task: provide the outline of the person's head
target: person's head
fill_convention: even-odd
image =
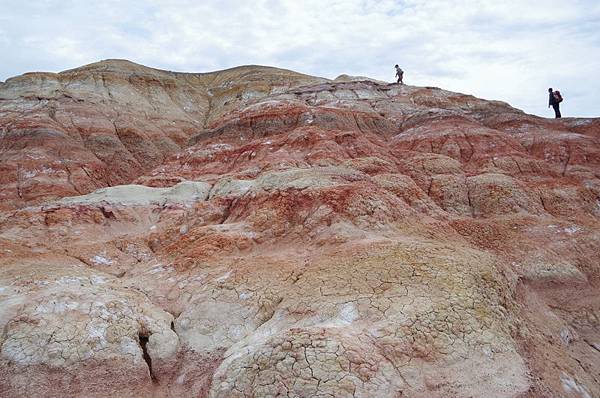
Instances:
[[[399,67],[397,63],[395,66],[395,68],[398,68]]]
[[[553,90],[553,88],[548,88],[548,92],[550,92],[550,94]]]

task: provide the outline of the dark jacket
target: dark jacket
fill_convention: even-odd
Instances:
[[[553,93],[554,92],[549,92],[549,106],[554,106],[552,105],[558,104],[558,102],[555,97]]]

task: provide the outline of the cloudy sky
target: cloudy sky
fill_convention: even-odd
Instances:
[[[343,73],[392,81],[394,77],[393,65],[397,63],[405,70],[405,82],[409,84],[435,86],[491,99],[500,99],[528,112],[544,116],[552,115],[546,104],[547,87],[559,88],[564,96],[563,115],[578,116],[600,116],[600,0],[379,0],[169,0],[123,1],[109,0],[91,2],[75,0],[0,0],[0,81],[28,71],[58,71],[109,58],[123,58],[152,67],[187,72],[205,72],[246,64],[258,64],[282,67],[313,75],[333,78]]]

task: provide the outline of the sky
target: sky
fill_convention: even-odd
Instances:
[[[30,71],[59,71],[110,58],[120,58],[156,68],[186,72],[207,72],[247,64],[270,65],[330,79],[342,74],[367,76],[390,82],[394,80],[394,65],[399,64],[404,71],[404,83],[421,86],[433,86],[486,98],[505,101],[529,113],[550,117],[554,113],[547,106],[547,88],[552,87],[561,91],[564,101],[561,105],[563,116],[600,116],[600,0],[594,0],[379,0],[236,0],[148,0],[144,1],[110,0],[92,2],[75,0],[0,0],[0,81]]]

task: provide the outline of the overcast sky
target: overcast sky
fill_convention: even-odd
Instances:
[[[487,98],[503,100],[525,111],[543,116],[554,115],[547,107],[547,87],[559,88],[565,99],[562,105],[564,116],[600,116],[600,0],[483,0],[407,0],[403,1],[339,0],[241,0],[99,1],[93,2],[74,0],[0,0],[0,80],[29,71],[58,71],[109,58],[122,58],[156,68],[190,72],[205,72],[246,64],[260,64],[286,68],[309,74],[332,78],[344,73],[392,81],[394,77],[394,64],[398,63],[405,71],[405,82],[409,84],[434,86]]]

